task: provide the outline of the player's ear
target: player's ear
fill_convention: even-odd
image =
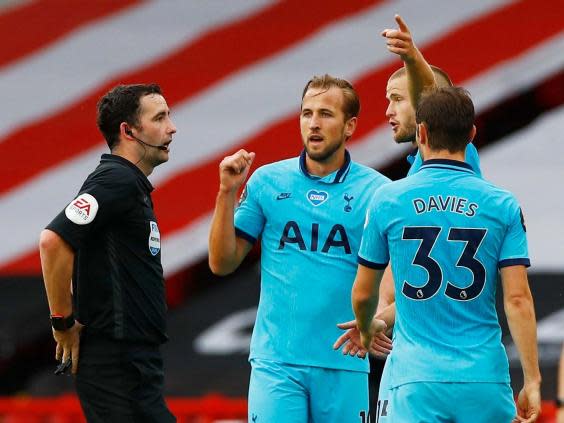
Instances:
[[[358,121],[357,117],[353,117],[349,119],[348,119],[345,124],[345,139],[347,140],[352,137],[353,134],[356,128]]]
[[[475,125],[473,125],[469,135],[469,142],[472,142],[475,137],[477,131]]]
[[[416,138],[420,144],[425,145],[428,143],[428,134],[427,129],[424,123],[420,123],[416,124]]]

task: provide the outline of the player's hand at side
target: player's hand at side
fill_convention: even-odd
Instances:
[[[409,29],[400,15],[396,14],[395,19],[398,25],[398,29],[386,29],[381,32],[381,35],[386,38],[386,42],[388,51],[399,55],[404,62],[412,60],[416,57],[417,48],[414,43]]]
[[[57,331],[53,329],[53,337],[57,343],[56,348],[56,353],[55,357],[57,361],[64,363],[71,359],[72,363],[72,374],[76,374],[78,366],[79,358],[80,337],[80,333],[83,327],[77,320],[72,327],[65,331]]]
[[[336,325],[341,329],[345,330],[345,333],[338,338],[332,347],[336,350],[343,346],[342,352],[344,355],[348,354],[352,356],[356,355],[361,358],[365,357],[368,351],[362,344],[359,330],[355,320]],[[392,346],[392,342],[383,331],[374,335],[369,350],[371,354],[382,356],[386,356],[391,352]]]
[[[514,422],[531,423],[537,421],[541,410],[541,403],[540,388],[539,384],[525,384],[519,393],[517,400],[517,415]]]
[[[244,182],[248,175],[251,166],[255,157],[255,152],[248,152],[242,149],[232,155],[225,157],[221,162],[219,166],[220,180],[220,190],[226,192],[236,192]]]
[[[373,318],[367,331],[360,331],[361,343],[365,349],[369,349],[374,337],[379,333],[384,332],[387,328],[386,323],[382,320],[377,319]]]

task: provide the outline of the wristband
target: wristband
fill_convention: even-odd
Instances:
[[[65,331],[69,329],[74,326],[75,322],[74,314],[72,312],[68,317],[64,317],[61,315],[56,314],[52,314],[50,317],[52,328],[57,331]]]

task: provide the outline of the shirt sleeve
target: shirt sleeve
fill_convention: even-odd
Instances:
[[[265,222],[265,218],[260,201],[260,174],[257,170],[248,181],[242,193],[239,205],[235,211],[234,223],[237,236],[245,239],[253,245],[261,235]]]
[[[384,229],[382,229],[380,220],[382,219],[384,206],[382,199],[381,190],[377,190],[368,208],[360,247],[358,255],[358,263],[370,268],[377,269],[384,269],[387,265],[389,261],[389,252],[387,236]]]
[[[111,221],[119,219],[134,204],[136,188],[135,181],[119,175],[108,175],[87,180],[76,197],[47,225],[47,229],[54,231],[76,250],[80,249],[90,234],[95,233],[102,229]]]
[[[501,248],[498,266],[503,267],[518,265],[530,266],[530,264],[526,234],[526,229],[523,215],[521,209],[515,200],[513,198],[509,214],[510,223],[509,223]]]

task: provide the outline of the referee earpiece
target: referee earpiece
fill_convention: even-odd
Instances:
[[[132,132],[130,128],[126,126],[124,130],[127,135],[133,136]]]

